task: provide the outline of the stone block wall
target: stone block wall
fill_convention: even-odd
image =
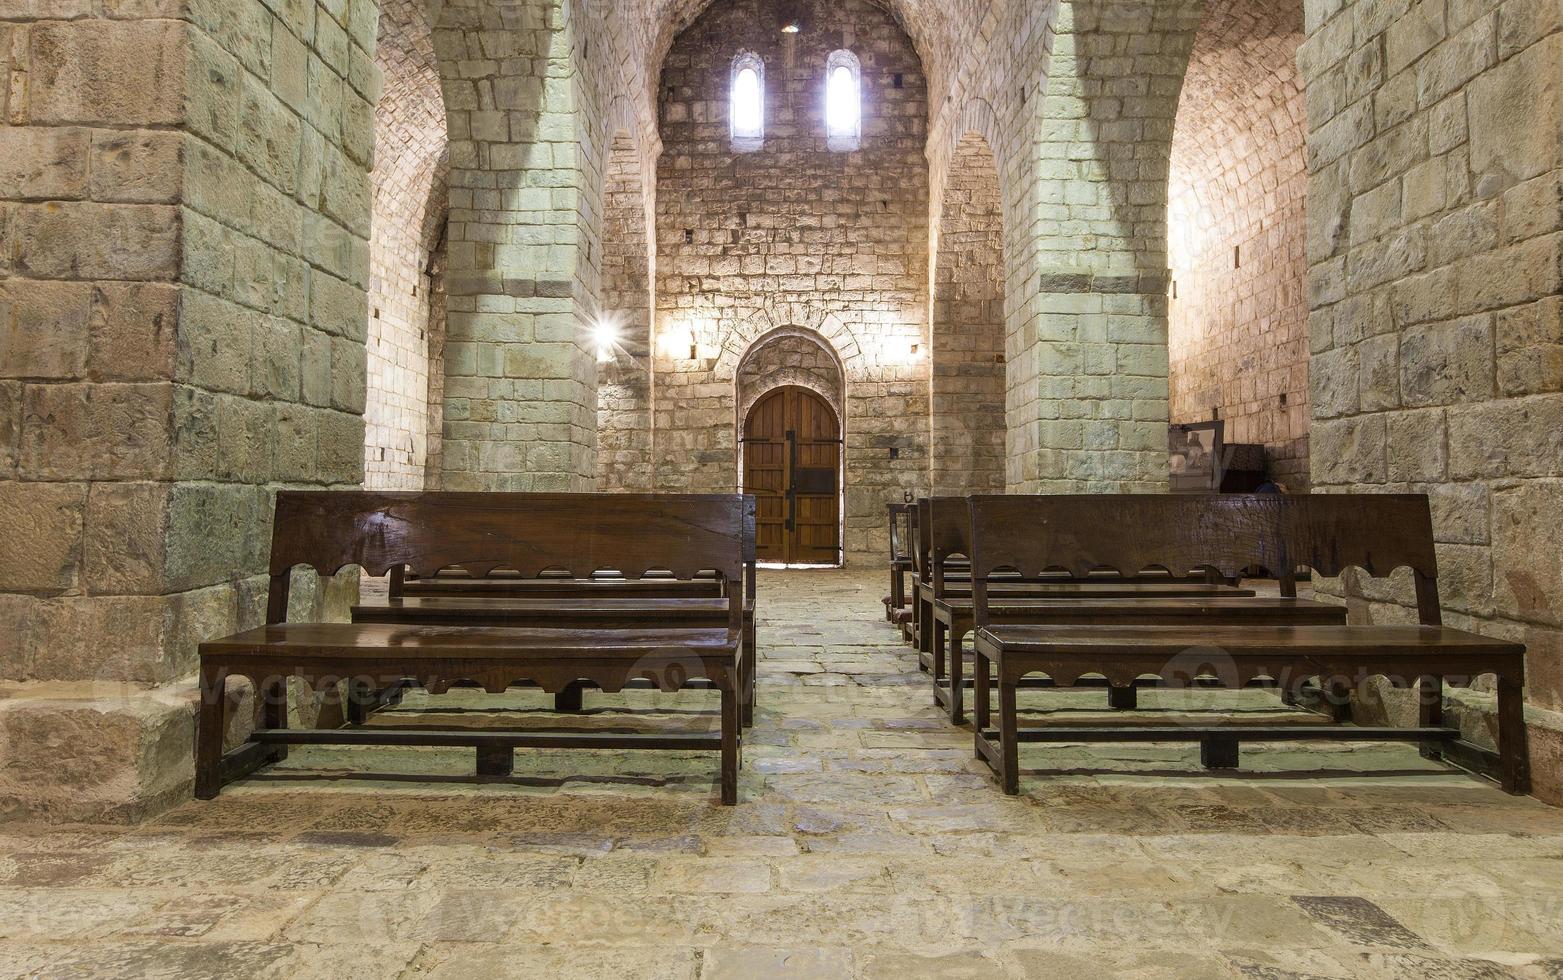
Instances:
[[[595,228],[600,218],[596,148],[580,121],[594,111],[578,70],[583,47],[591,40],[574,33],[569,4],[559,0],[515,4],[498,0],[451,0],[441,6],[432,27],[450,141],[450,207],[446,247],[447,326],[443,351],[444,395],[439,485],[451,490],[590,490],[596,483],[596,367],[588,320],[597,303]]]
[[[1005,484],[1005,281],[1003,207],[996,160],[983,137],[972,133],[963,140],[953,160],[941,200],[942,211],[935,241],[932,332],[930,349],[932,447],[930,483],[933,494],[962,496],[972,493],[1003,493]]]
[[[1200,0],[1149,2],[1067,0],[1058,7],[1052,58],[1040,104],[1040,137],[1035,165],[1034,260],[1039,271],[1038,292],[1013,322],[1009,341],[1010,489],[1026,492],[1115,492],[1165,488],[1168,397],[1166,216],[1168,164],[1175,112],[1202,6]]]
[[[1295,491],[1307,489],[1307,374],[1305,101],[1295,63],[1303,29],[1302,0],[1208,0],[1179,104],[1171,154],[1169,244],[1173,281],[1169,333],[1171,416],[1175,423],[1225,419],[1227,442],[1264,444],[1269,475]]]
[[[802,328],[822,337],[846,368],[846,551],[879,559],[885,549],[884,502],[926,487],[928,468],[928,363],[923,352],[929,315],[928,165],[924,155],[929,107],[921,66],[913,44],[886,12],[865,0],[810,4],[803,33],[783,34],[771,5],[760,0],[727,0],[707,10],[671,47],[662,76],[662,139],[666,149],[657,179],[657,346],[655,366],[656,487],[668,491],[733,491],[739,482],[734,374],[751,343],[778,327]],[[862,63],[862,141],[856,153],[828,149],[823,115],[827,57],[845,47]],[[758,152],[735,152],[729,141],[729,84],[732,59],[747,49],[765,59],[766,140]]]
[[[1038,201],[1036,177],[1043,149],[1040,111],[1054,48],[1058,2],[1031,4],[992,4],[981,10],[965,4],[941,4],[928,8],[950,18],[939,25],[937,37],[956,30],[965,38],[959,58],[947,53],[935,61],[929,153],[932,193],[930,214],[935,230],[934,263],[945,261],[945,246],[942,240],[946,195],[953,186],[958,195],[991,164],[998,176],[1002,235],[1004,340],[997,353],[1004,355],[1004,420],[994,428],[1005,433],[1005,488],[1014,489],[1009,462],[1017,459],[1023,445],[1035,445],[1037,419],[1011,407],[1011,391],[1035,391],[1034,359],[1025,356],[1036,340],[1040,234],[1054,218]],[[936,268],[934,346],[939,358],[938,272]],[[1029,395],[1015,404],[1028,406],[1036,400]]]
[[[430,269],[443,239],[448,206],[446,119],[429,27],[421,0],[384,0],[375,60],[383,80],[375,117],[375,155],[368,334],[365,483],[370,488],[415,490],[425,487],[430,426],[430,334],[443,328],[443,308],[436,310],[434,300],[439,288]],[[436,402],[434,427],[439,425]]]
[[[653,478],[652,374],[652,317],[654,266],[650,237],[649,196],[634,138],[621,132],[610,143],[605,178],[600,323],[607,326],[615,338],[610,351],[598,351],[598,490],[652,493],[656,488]]]
[[[1527,643],[1527,712],[1537,795],[1563,802],[1563,574],[1548,531],[1563,520],[1563,75],[1563,15],[1551,0],[1308,1],[1307,38],[1298,54],[1308,97],[1309,280],[1313,483],[1320,490],[1410,490],[1432,496],[1446,622]],[[1407,589],[1349,577],[1337,585],[1371,618],[1404,618]],[[1470,699],[1463,724],[1485,729],[1490,705]]]
[[[190,782],[193,709],[189,681],[199,640],[256,623],[262,614],[273,486],[353,486],[362,481],[371,124],[379,77],[372,60],[378,7],[369,0],[269,7],[255,0],[136,6],[134,16],[98,17],[99,4],[10,5],[0,16],[0,331],[0,510],[11,519],[0,553],[0,816],[131,820],[183,796]]]

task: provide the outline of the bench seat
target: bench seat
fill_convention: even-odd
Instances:
[[[1208,618],[1216,618],[1256,596],[1253,589],[1194,580],[1133,581],[1106,579],[1098,581],[1061,581],[1018,583],[989,583],[990,608],[997,619],[1021,622],[1101,622],[1128,615],[1138,621],[1177,615],[1185,602]],[[964,724],[964,698],[953,697],[951,691],[965,688],[961,675],[962,642],[975,626],[975,602],[969,587],[950,588],[947,582],[941,595],[932,583],[923,586],[930,627],[928,649],[920,653],[921,666],[931,674],[936,704],[946,709],[953,724]],[[1113,708],[1133,709],[1136,694],[1132,687],[1111,692]],[[1271,619],[1307,614],[1301,606],[1266,606]],[[1335,621],[1337,608],[1316,604],[1318,621]]]
[[[572,629],[354,623],[276,623],[200,645],[203,732],[220,732],[226,679],[235,675],[249,678],[268,700],[284,696],[286,678],[302,678],[316,688],[343,681],[351,689],[384,689],[409,680],[433,694],[445,693],[456,682],[472,682],[490,693],[501,693],[523,679],[556,694],[586,678],[612,694],[630,682],[648,680],[667,693],[681,689],[690,678],[705,677],[722,690],[722,732],[705,736],[652,735],[621,740],[622,746],[664,749],[708,748],[721,751],[721,793],[724,804],[736,803],[739,765],[739,654],[742,634],[723,627]],[[280,757],[287,743],[373,743],[386,741],[385,733],[361,729],[331,732],[284,732],[269,727],[253,737],[248,762],[225,765],[220,738],[199,740],[196,796],[209,800],[242,766],[257,767]],[[515,746],[609,748],[600,735],[552,734],[541,740],[527,736],[487,737],[483,732],[442,735],[477,749],[478,775],[490,778],[510,775]]]
[[[646,598],[682,598],[713,597],[721,594],[721,583],[713,580],[617,579],[612,578],[592,579],[548,578],[526,579],[503,576],[489,578],[442,576],[407,580],[401,587],[402,596],[410,597],[467,596],[482,595],[555,597],[562,598],[633,597]]]
[[[735,654],[740,636],[723,628],[613,629],[571,629],[419,625],[383,623],[281,623],[259,627],[200,645],[200,655],[220,663],[229,658],[292,660],[305,664],[324,659],[407,661],[444,661],[487,658],[520,662],[533,658],[619,659],[644,656],[673,649],[716,654]]]
[[[505,621],[529,622],[550,621],[573,623],[581,621],[644,623],[649,620],[673,622],[725,621],[729,604],[725,598],[606,597],[596,598],[521,598],[478,596],[421,596],[390,599],[352,606],[352,616],[355,622],[409,623],[463,625],[480,619],[495,624]]]
[[[1070,685],[1086,674],[1104,674],[1114,686],[1128,686],[1141,675],[1155,675],[1168,682],[1189,683],[1194,674],[1212,674],[1231,687],[1265,676],[1283,684],[1313,675],[1359,684],[1371,676],[1384,676],[1397,686],[1419,685],[1424,678],[1462,686],[1487,673],[1498,675],[1500,781],[1506,792],[1524,793],[1528,788],[1521,718],[1525,647],[1519,644],[1438,625],[1124,625],[1060,626],[991,624],[976,632],[976,751],[998,773],[1004,793],[1018,793],[1017,742],[1057,740],[1045,728],[1021,732],[1015,719],[1015,692],[1020,679],[1030,673],[1047,673],[1058,685]],[[1241,726],[1233,725],[1201,733],[1202,757],[1210,768],[1235,768],[1240,740],[1266,740],[1265,728],[1245,736]],[[1188,727],[1135,726],[1070,729],[1070,740],[1142,741],[1187,740]],[[1454,736],[1441,725],[1440,711],[1424,699],[1423,724],[1441,738]],[[1309,737],[1352,739],[1356,730],[1349,726],[1308,727]],[[1000,701],[1000,727],[990,730],[990,669],[996,675]],[[1420,741],[1427,733],[1408,728],[1402,737]],[[1387,737],[1381,729],[1372,737]]]
[[[517,598],[488,595],[452,596],[397,597],[352,606],[352,620],[356,623],[395,623],[429,625],[501,627],[509,625],[543,624],[587,628],[615,628],[625,625],[713,626],[725,623],[729,611],[727,598],[675,598],[610,596],[586,598]],[[746,694],[743,715],[744,727],[752,726],[757,658],[752,602],[744,605],[744,653],[738,673]],[[580,685],[558,693],[555,710],[570,712],[582,710]]]

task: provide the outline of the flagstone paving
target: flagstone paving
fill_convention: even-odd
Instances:
[[[1245,749],[1243,772],[1210,778],[1192,746],[1024,746],[1022,797],[1003,798],[972,754],[970,731],[953,729],[934,708],[926,679],[881,612],[882,576],[854,570],[762,573],[760,707],[746,742],[741,806],[716,805],[713,754],[517,752],[516,777],[501,783],[474,783],[469,750],[297,749],[286,763],[136,828],[0,825],[0,976],[313,977],[913,978],[920,977],[1563,977],[1563,812],[1422,760],[1411,747],[1337,743]],[[414,694],[375,724],[557,725],[540,695],[455,692],[437,700]],[[710,692],[588,696],[583,726],[714,725]],[[1105,711],[1100,691],[1025,693],[1034,710]],[[1258,713],[1278,710],[1271,693],[1200,694],[1200,701]],[[1150,691],[1145,707],[1169,715],[1198,706]]]

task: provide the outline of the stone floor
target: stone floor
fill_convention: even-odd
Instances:
[[[1023,747],[1023,796],[1004,799],[972,756],[969,733],[951,728],[933,709],[925,678],[880,613],[881,576],[855,572],[766,572],[762,578],[760,713],[747,743],[741,806],[716,806],[712,754],[518,753],[516,778],[500,785],[472,782],[470,752],[298,749],[286,764],[137,828],[0,826],[0,976],[157,977],[739,977],[1563,977],[1563,813],[1421,760],[1412,748],[1334,743],[1245,750],[1245,771],[1214,780],[1197,767],[1195,749],[1181,746]],[[539,696],[520,691],[501,699],[455,694],[436,700],[415,697],[377,723],[430,723],[486,706],[485,724],[549,724]],[[626,696],[658,723],[710,726],[708,692]],[[1096,710],[1101,693],[1025,693],[1032,709]],[[589,725],[625,725],[624,699],[588,695]],[[1202,697],[1254,713],[1272,710],[1273,696],[1258,692]],[[1167,713],[1192,707],[1152,693],[1146,707]]]

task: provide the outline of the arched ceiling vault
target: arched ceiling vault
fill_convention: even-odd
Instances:
[[[979,27],[991,8],[1001,8],[1013,0],[870,0],[887,10],[913,41],[930,84],[930,94],[935,101],[949,91],[950,82],[960,67],[960,59],[972,48]],[[643,51],[627,52],[639,64],[647,89],[658,85],[662,64],[675,39],[717,0],[614,0],[616,15],[635,22],[625,34],[627,38],[642,38]],[[779,31],[783,17],[794,8],[802,12],[806,20],[827,21],[832,5],[830,0],[776,0]]]

